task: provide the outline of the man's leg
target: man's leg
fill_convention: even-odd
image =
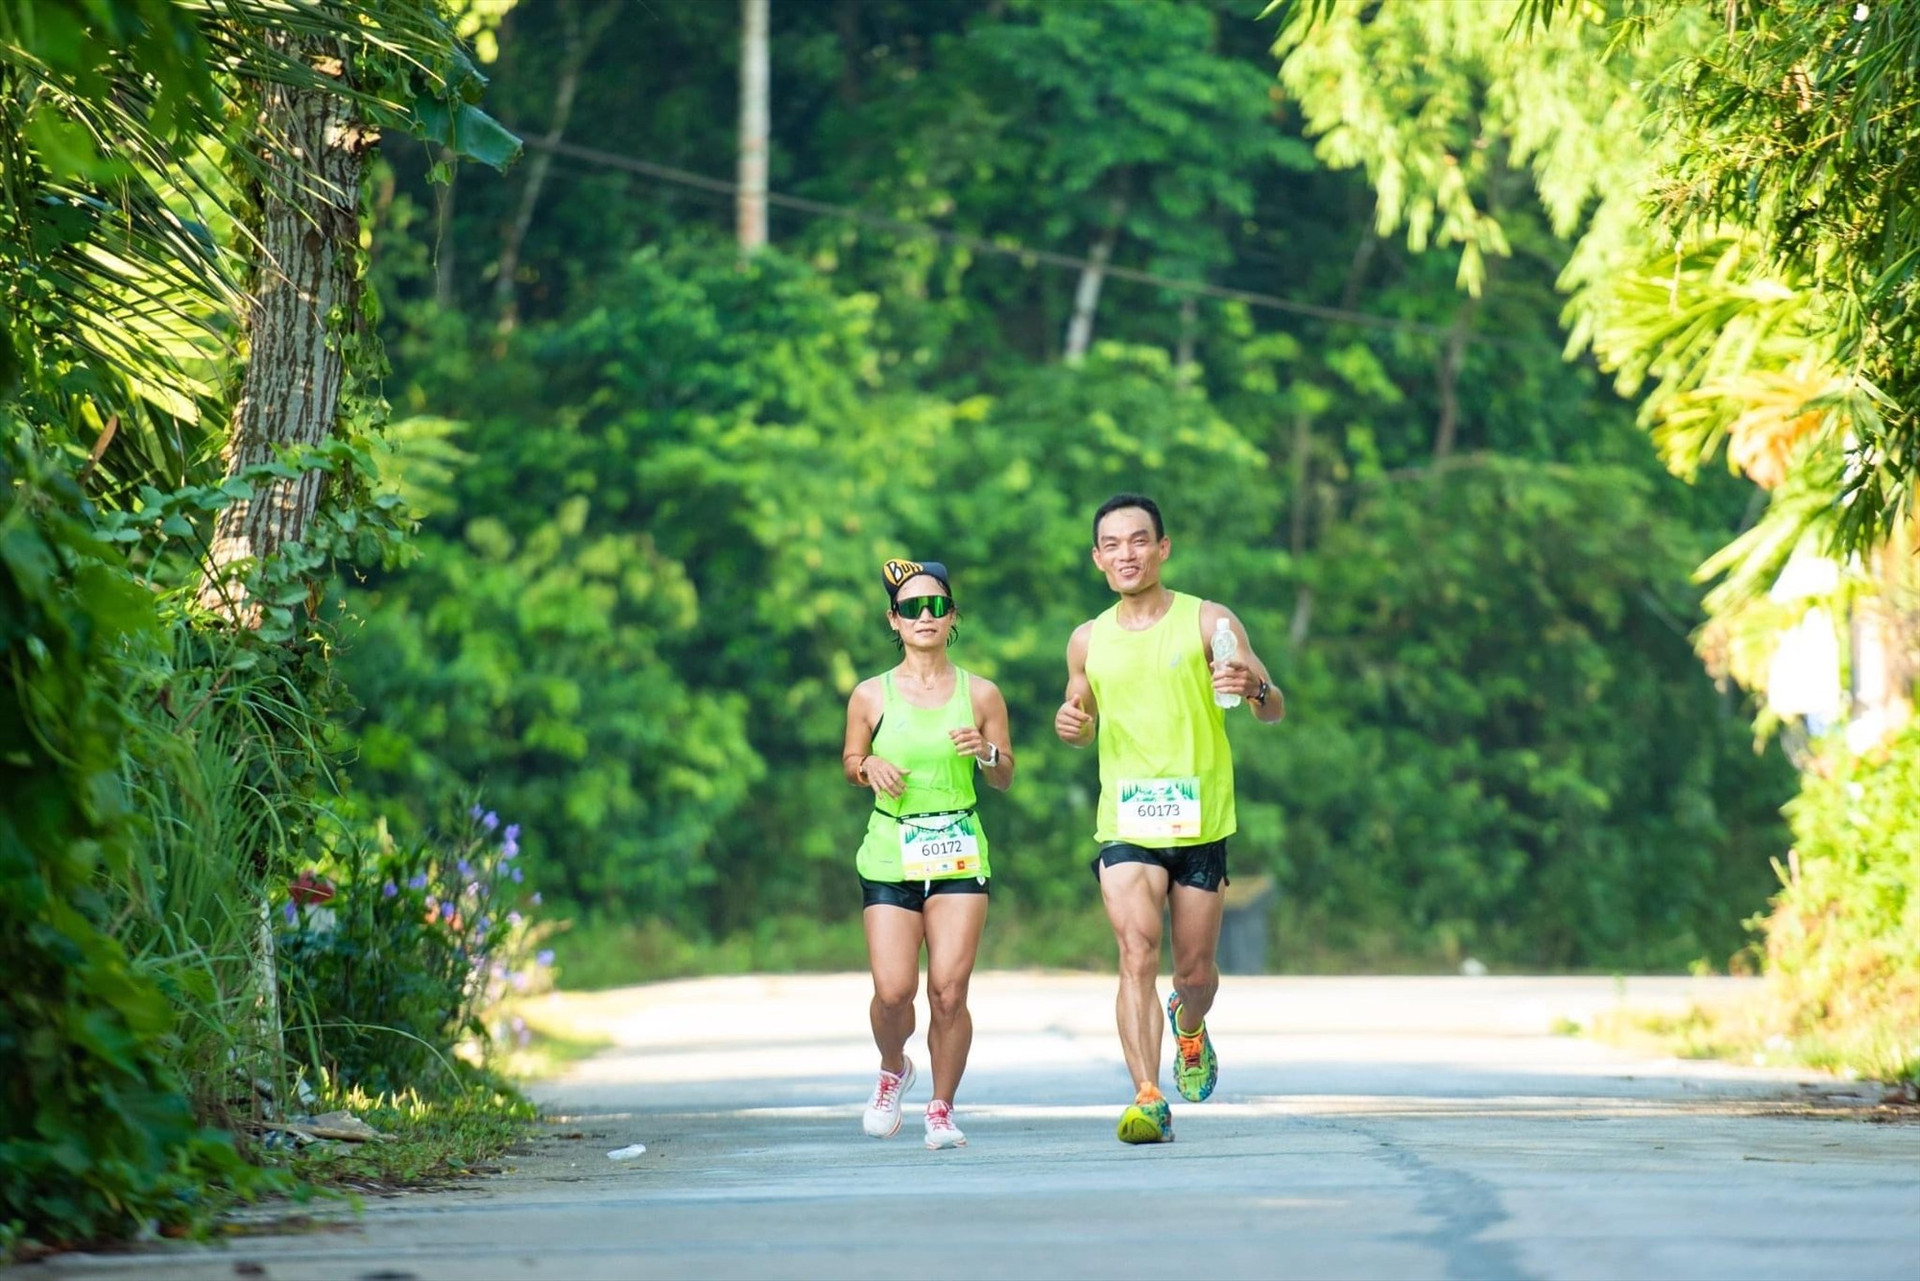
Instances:
[[[973,1029],[967,1005],[968,988],[988,908],[988,895],[972,893],[942,893],[928,896],[923,914],[927,941],[930,1018],[928,1041],[933,1073],[933,1099],[953,1102],[968,1057]]]
[[[1209,891],[1177,883],[1171,887],[1171,926],[1175,989],[1180,999],[1179,1031],[1189,1033],[1198,1032],[1218,992],[1217,950],[1223,914],[1224,893],[1220,890]]]
[[[1137,1088],[1157,1087],[1161,1042],[1157,981],[1162,937],[1162,910],[1167,897],[1168,871],[1153,863],[1125,862],[1100,866],[1100,879],[1104,903],[1116,938],[1119,960],[1119,986],[1116,1007],[1118,1029],[1124,1055]]]

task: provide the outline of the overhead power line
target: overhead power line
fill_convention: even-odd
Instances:
[[[995,241],[926,223],[891,217],[853,206],[815,200],[768,190],[764,199],[770,205],[819,216],[837,217],[895,234],[931,238],[978,253],[1080,271],[1094,265],[1089,258]],[[1352,324],[1448,338],[1454,331],[1444,326],[1380,316],[1291,299],[1277,295],[1176,278],[1108,263],[1099,268],[1109,277],[1155,286],[1170,291],[1219,299],[1335,323]],[[671,183],[734,197],[740,188],[737,183],[662,164],[563,141],[530,136],[524,139],[525,146]],[[1511,346],[1510,340],[1485,335],[1469,335],[1468,341]]]

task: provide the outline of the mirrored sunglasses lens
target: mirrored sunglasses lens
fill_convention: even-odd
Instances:
[[[948,598],[939,596],[930,596],[899,601],[896,605],[896,612],[902,617],[908,619],[916,619],[929,614],[933,617],[938,618],[946,616],[950,605]]]

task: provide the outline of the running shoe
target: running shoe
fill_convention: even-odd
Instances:
[[[911,1059],[904,1059],[904,1067],[900,1075],[881,1070],[875,1087],[864,1112],[862,1128],[867,1135],[876,1138],[890,1138],[898,1132],[902,1122],[901,1104],[903,1094],[916,1078]]]
[[[1144,1144],[1170,1142],[1174,1140],[1170,1106],[1158,1090],[1151,1087],[1143,1087],[1132,1104],[1123,1111],[1117,1127],[1117,1136],[1123,1142],[1131,1144]]]
[[[1218,1060],[1205,1026],[1195,1033],[1189,1034],[1181,1031],[1178,1016],[1182,1001],[1176,991],[1169,998],[1167,1009],[1175,1040],[1174,1076],[1179,1093],[1188,1101],[1201,1102],[1209,1097],[1216,1085],[1218,1073]]]
[[[931,1150],[965,1147],[967,1142],[966,1135],[953,1123],[951,1104],[936,1099],[928,1104],[925,1117],[925,1146]]]

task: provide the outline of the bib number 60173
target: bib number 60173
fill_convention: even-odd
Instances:
[[[1198,778],[1122,779],[1118,787],[1117,835],[1124,840],[1160,840],[1199,836],[1201,828],[1201,799]]]

